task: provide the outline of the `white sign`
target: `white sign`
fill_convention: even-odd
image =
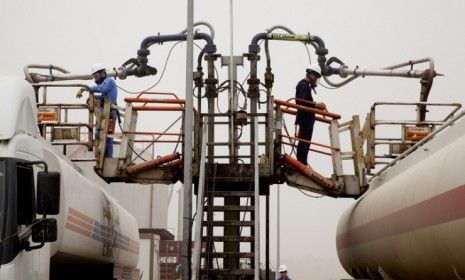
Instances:
[[[178,257],[170,257],[162,256],[164,257],[160,257],[160,263],[165,263],[174,264],[178,263],[177,258]]]

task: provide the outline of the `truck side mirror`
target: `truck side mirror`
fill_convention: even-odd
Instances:
[[[56,172],[45,172],[41,171],[43,172],[38,172],[37,179],[37,213],[45,215],[55,215],[59,214],[60,196],[60,173]]]

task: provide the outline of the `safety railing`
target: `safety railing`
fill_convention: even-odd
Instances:
[[[88,86],[81,84],[60,84],[40,83],[38,84],[32,84],[36,92],[38,119],[38,124],[41,135],[53,145],[59,145],[63,146],[63,151],[66,155],[67,145],[81,145],[86,146],[89,151],[92,151],[94,146],[93,138],[94,126],[94,116],[91,102],[79,103],[57,103],[49,102],[51,93],[50,88],[62,88],[65,90],[59,92],[62,96],[66,89],[71,89],[74,95],[76,89]],[[73,116],[80,115],[79,111],[86,111],[83,122]],[[91,93],[88,100],[94,97]],[[56,95],[58,92],[54,92]]]
[[[378,102],[373,104],[370,111],[367,115],[364,126],[361,131],[362,141],[362,145],[364,148],[364,163],[367,169],[367,175],[372,175],[378,165],[389,165],[395,159],[421,140],[425,138],[447,122],[462,108],[461,104],[457,103],[438,103],[416,102]],[[446,113],[444,117],[435,119],[427,119],[419,120],[408,119],[406,120],[389,120],[377,118],[377,112],[381,106],[385,107],[387,106],[423,108],[429,107],[429,109],[441,107],[450,107],[451,109]],[[388,127],[393,127],[397,134],[392,136],[380,135],[384,130],[380,131],[381,127]],[[432,116],[432,112],[428,112],[428,116]],[[387,153],[380,153],[380,151],[387,151]]]
[[[113,172],[103,172],[106,174],[120,173],[114,176],[134,176],[141,172],[157,167],[168,166],[180,166],[182,161],[181,158],[181,153],[177,152],[178,147],[182,146],[183,138],[182,126],[177,132],[170,131],[178,122],[182,120],[182,114],[170,125],[163,131],[137,130],[137,121],[140,114],[144,112],[179,112],[183,113],[185,101],[177,97],[174,93],[152,92],[143,92],[134,97],[128,97],[124,99],[126,105],[124,112],[126,117],[121,128],[121,144],[118,159],[119,161],[117,169],[112,165]],[[153,146],[165,145],[160,150],[165,150],[170,149],[168,145],[174,145],[173,152],[167,155],[160,155],[151,159],[146,159],[140,155],[151,148],[154,153]],[[163,115],[157,114],[156,119],[163,120]],[[135,149],[136,144],[143,145],[139,149]],[[103,169],[104,161],[97,168]]]
[[[358,117],[355,116],[351,121],[343,123],[339,123],[340,115],[326,110],[326,107],[318,103],[293,98],[285,101],[281,100],[274,100],[275,108],[276,132],[275,139],[275,155],[280,157],[282,152],[282,145],[290,146],[294,149],[299,141],[310,145],[309,151],[329,156],[331,157],[333,168],[333,175],[331,179],[326,178],[316,172],[310,167],[304,165],[289,155],[285,154],[283,158],[286,164],[297,170],[311,179],[320,186],[326,189],[331,190],[338,188],[342,188],[344,184],[348,184],[347,174],[344,174],[342,160],[352,160],[354,164],[355,175],[357,179],[355,187],[359,189],[366,184],[363,167],[362,154],[358,148],[360,141],[359,133],[360,127]],[[297,134],[292,136],[289,132],[282,114],[296,115],[298,111],[313,113],[316,121],[328,125],[330,138],[330,144],[324,144],[300,138]],[[340,134],[349,130],[352,144],[352,150],[345,152],[341,150],[340,138]],[[299,105],[291,101],[299,101]],[[283,134],[283,127],[285,132]],[[279,162],[277,158],[275,160]]]

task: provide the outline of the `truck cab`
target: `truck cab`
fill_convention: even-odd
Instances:
[[[140,274],[136,267],[138,259],[138,227],[134,218],[118,204],[116,200],[101,187],[87,178],[79,168],[47,142],[39,133],[37,118],[36,96],[31,85],[21,79],[7,76],[0,76],[0,103],[5,107],[0,112],[1,123],[0,128],[0,279],[80,279],[84,278],[115,279],[132,279]],[[125,276],[120,273],[122,269],[129,273]]]

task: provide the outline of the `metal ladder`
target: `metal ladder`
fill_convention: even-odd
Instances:
[[[202,241],[205,242],[205,250],[201,255],[204,265],[200,272],[201,276],[208,279],[224,279],[253,279],[255,265],[254,258],[255,252],[254,248],[255,234],[254,235],[255,221],[254,190],[241,192],[233,191],[216,191],[212,189],[207,191],[207,202],[204,208],[206,215],[202,222],[203,227],[207,230],[202,233]],[[223,213],[223,218],[218,220],[214,218],[217,213]],[[223,234],[217,235],[215,233],[217,228],[222,228]],[[220,252],[216,245],[221,242],[223,248]],[[223,197],[224,203],[220,205],[215,204]],[[243,246],[250,243],[250,248],[243,249],[248,246]]]
[[[207,131],[208,125],[202,125],[202,134],[197,202],[197,210],[195,220],[192,279],[253,279],[257,273],[256,269],[255,238],[256,233],[255,226],[255,215],[256,211],[255,196],[259,193],[255,191],[253,178],[246,178],[236,187],[241,190],[223,186],[224,179],[216,176],[217,164],[213,165],[213,173],[209,171],[209,176],[205,175],[205,169],[212,166],[206,163],[206,142],[208,138]],[[215,215],[223,216],[219,219],[215,219]],[[208,122],[205,117],[204,124]]]

